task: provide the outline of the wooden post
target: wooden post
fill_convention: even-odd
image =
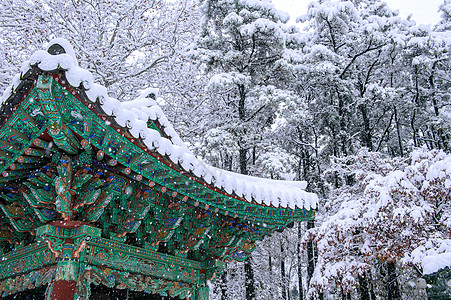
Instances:
[[[194,300],[209,300],[209,287],[207,286],[197,286],[195,290]]]
[[[49,248],[55,256],[57,260],[57,267],[55,277],[46,293],[46,300],[64,300],[85,299],[88,295],[76,295],[77,281],[79,273],[80,263],[80,256],[83,252],[86,246],[85,240],[87,236],[100,236],[100,229],[89,226],[82,222],[68,221],[55,221],[55,222],[39,227],[36,235],[43,238],[47,243]]]
[[[54,286],[48,291],[52,294],[47,296],[47,300],[49,296],[51,300],[71,300],[75,298],[76,282],[78,276],[79,262],[78,260],[60,260],[57,264],[57,268],[55,278],[52,284]]]

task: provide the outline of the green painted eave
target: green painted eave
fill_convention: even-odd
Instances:
[[[104,114],[99,106],[86,100],[78,91],[64,85],[52,77],[48,77],[51,82],[51,92],[53,96],[67,113],[64,122],[69,129],[77,135],[79,139],[86,140],[93,149],[104,152],[105,156],[118,162],[118,167],[127,169],[129,177],[151,187],[155,186],[165,193],[172,193],[173,197],[188,202],[192,205],[207,209],[223,215],[227,215],[277,228],[286,225],[291,222],[309,219],[313,217],[313,210],[283,208],[261,205],[249,202],[242,198],[232,195],[209,185],[199,178],[186,172],[167,158],[145,147],[143,142],[127,133],[127,129],[115,124],[114,119]],[[9,178],[14,178],[13,173],[20,177],[21,171],[7,170],[23,153],[47,129],[47,119],[40,113],[39,96],[39,90],[34,86],[3,126],[0,135],[0,140],[4,143],[1,162],[0,171],[8,173]],[[18,149],[8,149],[8,143],[14,144]],[[151,126],[158,127],[152,122],[148,122]]]

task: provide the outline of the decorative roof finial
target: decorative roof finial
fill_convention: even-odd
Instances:
[[[60,38],[55,38],[49,42],[46,48],[47,52],[52,55],[56,55],[67,54],[74,58],[75,62],[76,60],[75,53],[72,46],[66,39]]]
[[[56,43],[51,45],[50,46],[47,51],[49,54],[53,55],[57,55],[61,54],[66,53],[65,49],[60,45]]]

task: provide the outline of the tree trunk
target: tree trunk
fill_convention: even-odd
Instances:
[[[245,274],[245,278],[246,300],[255,300],[255,283],[251,260],[251,256],[248,256],[244,263]],[[238,85],[238,89],[240,97],[239,100],[238,111],[240,120],[244,122],[246,118],[246,111],[245,107],[246,99],[246,91],[244,85]],[[247,146],[244,142],[239,145],[239,153],[240,173],[246,175],[248,174],[247,167],[247,157],[248,151]],[[239,140],[241,141],[245,139],[246,131],[244,131],[241,139]]]
[[[368,272],[368,282],[370,286],[370,294],[371,300],[376,300],[376,297],[374,289],[374,284],[372,283],[374,283],[370,272]]]
[[[255,298],[254,276],[252,265],[251,258],[249,255],[245,260],[244,264],[245,274],[245,280],[246,296],[246,300],[254,300]]]
[[[401,299],[399,287],[397,277],[395,264],[392,262],[388,262],[387,265],[387,281],[386,285],[387,289],[387,300],[399,300]]]
[[[338,98],[338,110],[340,129],[339,133],[341,145],[341,152],[340,157],[344,157],[347,156],[347,139],[346,134],[347,130],[347,126],[345,118],[345,110],[344,105],[345,107],[343,96],[341,95],[337,92]]]
[[[412,115],[411,122],[410,122],[413,134],[413,139],[414,145],[415,147],[419,147],[419,143],[417,140],[417,130],[415,126],[416,111],[417,111],[419,100],[420,94],[419,90],[418,73],[418,69],[415,65],[414,69],[415,71],[415,92],[414,103],[414,107]]]
[[[397,132],[398,140],[400,155],[402,158],[404,155],[404,154],[402,142],[400,127],[397,111],[396,107],[394,106],[393,105],[394,113],[396,128]]]
[[[246,133],[246,129],[242,134],[243,136],[238,140],[240,140],[239,147],[239,153],[240,173],[246,175],[247,175],[247,155],[248,151],[247,147],[244,142],[241,142],[245,139]],[[246,109],[245,111],[246,94],[245,87],[242,85],[238,85],[239,95],[240,95],[238,109],[239,115],[239,119],[244,122],[246,119]]]
[[[280,266],[281,270],[281,277],[282,299],[287,300],[286,282],[285,267],[285,261],[283,245],[281,243],[280,247],[281,255],[281,262]]]
[[[227,268],[226,268],[221,276],[221,300],[227,300]]]
[[[360,110],[362,115],[363,126],[361,134],[362,138],[362,144],[366,147],[371,151],[373,150],[372,139],[371,129],[370,122],[366,105],[362,104],[358,106]]]
[[[437,63],[438,62],[434,62],[432,69],[432,73],[429,78],[429,82],[432,92],[430,97],[432,101],[433,106],[436,119],[437,118],[438,118],[440,114],[439,107],[436,96],[436,90],[434,78],[435,71]],[[437,134],[439,139],[437,139],[437,148],[447,150],[448,148],[448,141],[446,136],[441,127],[439,126],[437,129]]]
[[[268,258],[269,264],[269,280],[268,284],[269,292],[269,297],[273,297],[273,286],[272,282],[273,278],[272,267],[272,257],[270,252],[269,256],[269,260]]]
[[[298,241],[297,245],[298,253],[298,284],[299,296],[299,300],[304,300],[303,283],[302,276],[302,272],[301,253],[301,248],[302,230],[301,223],[298,223]]]
[[[371,300],[370,297],[368,286],[368,281],[366,277],[365,272],[361,277],[360,275],[358,279],[359,281],[359,287],[360,299],[363,300]]]
[[[309,285],[313,275],[315,266],[314,252],[314,248],[313,241],[309,241],[307,245],[307,257],[308,261],[307,270],[307,279]],[[307,221],[307,229],[311,229],[314,228],[314,220],[311,220]]]
[[[246,175],[247,175],[247,154],[248,150],[243,148],[240,148],[239,151],[240,170],[240,173]]]

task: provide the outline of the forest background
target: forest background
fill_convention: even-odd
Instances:
[[[297,18],[307,26],[304,30],[287,25],[288,15],[276,10],[269,0],[126,0],[0,0],[0,88],[5,91],[24,60],[54,37],[64,37],[72,43],[81,66],[94,74],[97,82],[107,87],[112,96],[124,101],[135,98],[144,87],[160,88],[159,104],[182,138],[197,155],[214,166],[240,173],[269,178],[308,181],[308,190],[319,194],[321,201],[315,220],[296,225],[261,242],[251,258],[242,263],[229,263],[226,271],[211,287],[211,299],[426,299],[426,287],[423,276],[451,264],[451,155],[451,104],[450,100],[451,0],[445,0],[440,7],[440,21],[433,26],[418,25],[412,18],[402,18],[381,0],[311,1],[306,14]]]

